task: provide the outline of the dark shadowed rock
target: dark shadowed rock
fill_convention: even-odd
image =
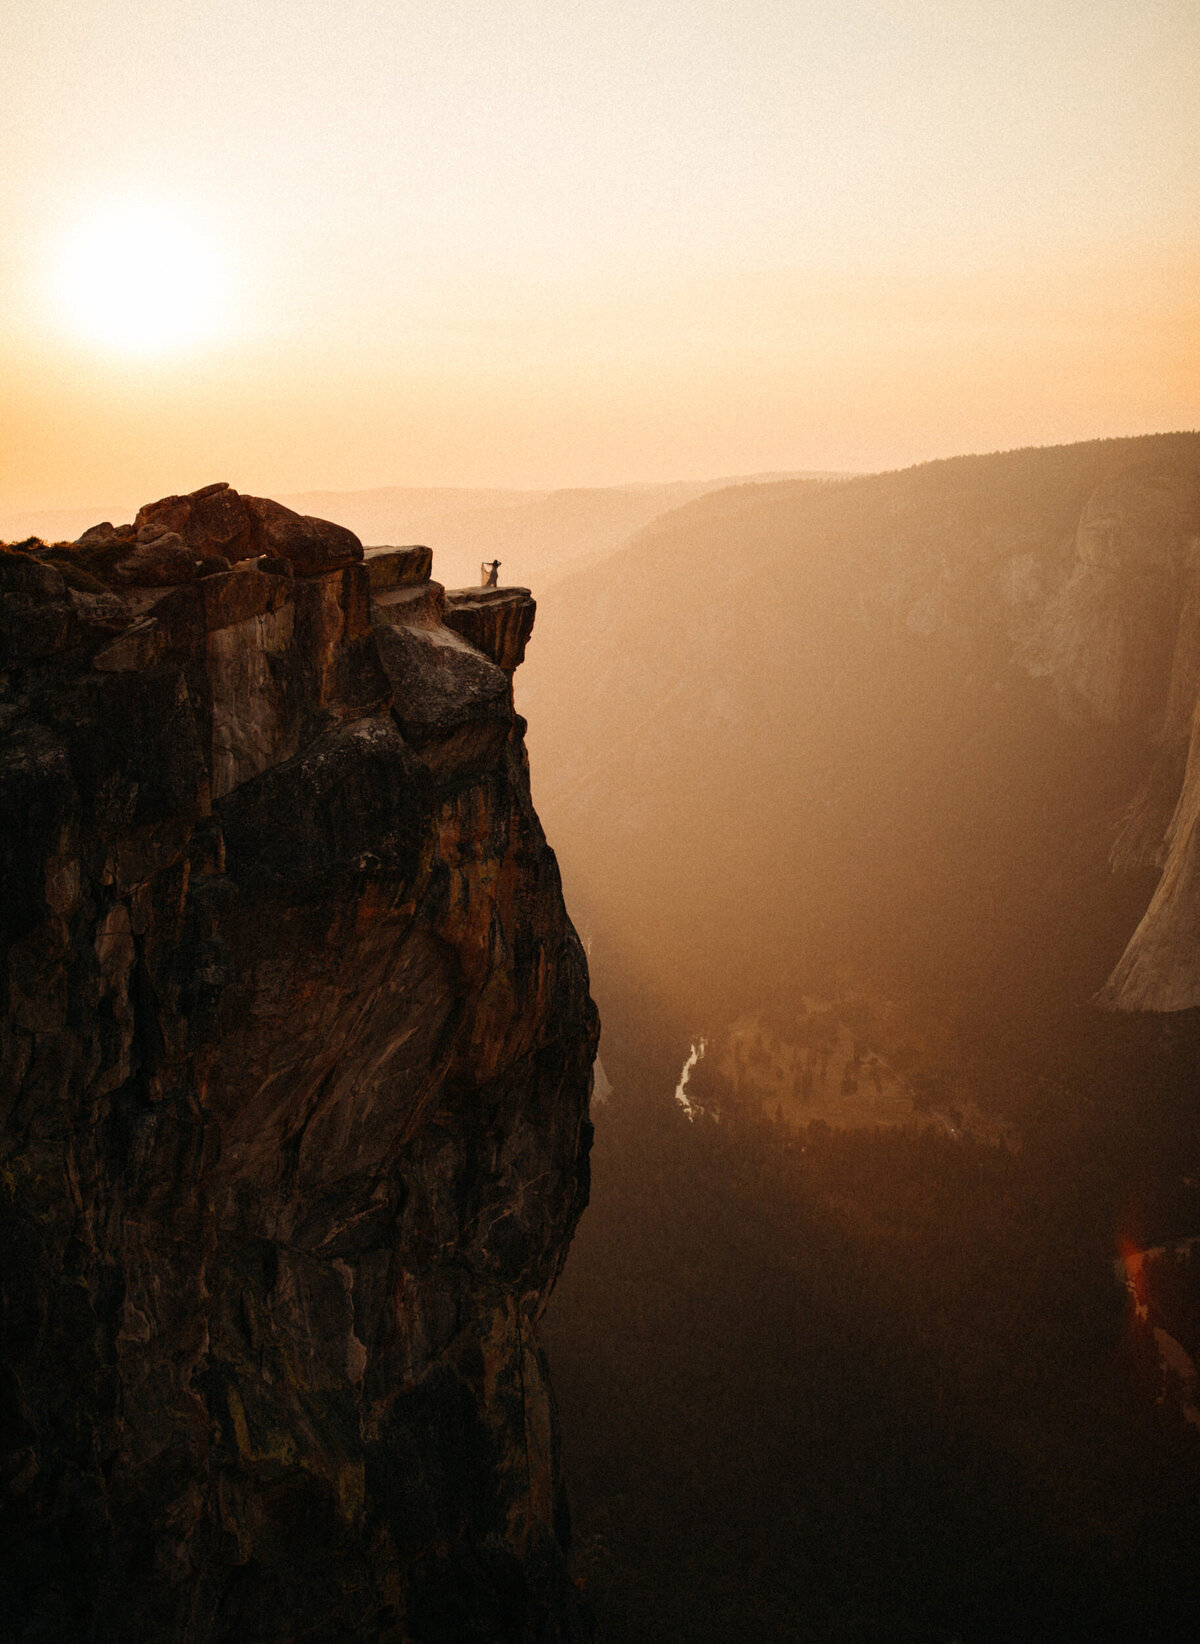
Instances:
[[[231,570],[205,578],[199,592],[204,608],[206,627],[209,631],[245,622],[250,618],[265,615],[279,607],[292,597],[278,577],[270,576],[256,564],[253,568],[244,564],[237,570]]]
[[[161,499],[140,509],[134,522],[140,533],[150,526],[179,534],[190,548],[198,553],[222,555],[233,563],[256,552],[254,521],[245,499],[223,481],[186,495]]]
[[[116,594],[100,587],[99,591],[77,588],[69,575],[66,579],[68,590],[68,598],[81,632],[85,635],[111,635],[123,631],[132,620],[132,613],[127,603]]]
[[[0,553],[0,593],[36,604],[58,601],[64,598],[66,585],[58,569],[33,555],[17,551]]]
[[[28,554],[17,552],[0,552],[0,668],[22,664],[55,653],[74,643],[78,633],[64,578],[56,568]]]
[[[138,671],[156,667],[167,659],[170,648],[170,637],[166,628],[155,619],[151,618],[135,622],[94,656],[92,666],[100,672],[119,672]]]
[[[42,563],[52,565],[62,577],[67,588],[89,594],[108,594],[112,591],[109,585],[86,567],[81,556],[71,547],[56,547],[42,552],[37,556]]]
[[[364,555],[358,538],[351,532],[330,522],[298,515],[278,504],[264,499],[248,498],[248,503],[258,519],[262,551],[274,558],[288,561],[297,576],[307,576],[361,561]]]
[[[79,545],[84,545],[112,541],[116,534],[116,530],[112,522],[104,521],[93,526],[84,531],[77,540]]]
[[[493,762],[511,727],[510,689],[505,674],[488,659],[445,626],[430,626],[418,621],[411,626],[381,625],[376,636],[380,656],[394,691],[394,714],[406,740],[435,774],[444,777],[461,774]]]
[[[290,577],[295,573],[290,561],[286,559],[264,554],[259,556],[255,563],[258,570],[271,575]]]
[[[289,561],[296,575],[309,576],[362,560],[362,546],[355,534],[331,522],[303,516],[270,499],[244,496],[222,482],[186,495],[161,499],[140,509],[135,522],[140,541],[152,541],[157,534],[173,533],[199,558],[223,557],[231,563],[264,555],[272,559]]]
[[[4,656],[0,682],[0,895],[4,1001],[0,1050],[0,1608],[13,1644],[76,1637],[104,1644],[288,1644],[311,1640],[574,1644],[588,1633],[564,1565],[565,1524],[553,1407],[535,1329],[587,1195],[587,1102],[597,1029],[584,960],[531,799],[519,721],[504,669],[442,623],[440,587],[400,581],[401,608],[377,611],[357,538],[220,485],[141,510],[137,536],[95,535],[68,556],[102,591],[74,588],[55,566],[27,555],[0,554]],[[171,562],[286,557],[298,575],[254,565],[113,593],[109,580]]]
[[[167,532],[140,539],[136,544],[111,561],[109,572],[112,581],[121,586],[173,586],[196,579],[198,568],[197,555],[178,533]]]
[[[199,572],[199,558],[178,533],[152,530],[141,536],[131,530],[124,534],[84,541],[51,550],[42,557],[56,566],[72,586],[95,592],[96,586],[123,591],[133,588],[175,586],[193,579]]]

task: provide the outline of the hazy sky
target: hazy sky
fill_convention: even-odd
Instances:
[[[393,484],[588,485],[778,469],[885,467],[952,452],[1200,425],[1200,9],[1195,0],[643,0],[7,0],[0,25],[0,191],[5,229],[0,246],[0,510],[152,496],[220,478],[262,492]]]

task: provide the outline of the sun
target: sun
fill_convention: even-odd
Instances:
[[[79,224],[61,245],[56,273],[56,294],[65,319],[78,335],[111,351],[134,355],[153,355],[195,349],[215,339],[223,329],[227,307],[227,272],[215,244],[181,214],[163,206],[131,205],[103,209]]]

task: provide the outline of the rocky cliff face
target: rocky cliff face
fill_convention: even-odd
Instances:
[[[522,589],[456,599],[431,581],[428,549],[363,551],[351,533],[219,486],[144,508],[132,528],[99,527],[70,549],[0,555],[0,821],[5,1004],[0,1101],[3,1552],[5,1637],[136,1641],[567,1640],[581,1629],[561,1555],[565,1530],[552,1402],[535,1328],[587,1196],[587,1103],[597,1030],[583,956],[532,801],[510,680],[532,626],[534,603]]]
[[[1001,1008],[1013,1037],[1045,1034],[1049,1012],[1077,1010],[1099,994],[1118,1009],[1169,1011],[1200,1004],[1195,924],[1200,917],[1200,752],[1190,752],[1200,684],[1200,435],[1183,434],[963,458],[825,486],[735,486],[667,515],[616,557],[562,582],[517,689],[531,720],[538,802],[591,935],[601,980],[634,975],[633,1002],[652,984],[679,1015],[681,1056],[699,1027],[776,1004],[785,1019],[797,998],[852,984],[885,1001],[917,994],[940,1017],[969,1004],[979,1042]]]
[[[1026,651],[1031,669],[1054,677],[1063,711],[1112,725],[1131,724],[1144,736],[1151,758],[1150,770],[1128,805],[1112,849],[1113,862],[1162,870],[1153,898],[1100,997],[1107,1005],[1126,1010],[1176,1011],[1200,1006],[1200,970],[1195,936],[1200,913],[1200,606],[1200,467],[1182,472],[1125,474],[1096,489],[1080,519],[1071,574],[1049,603]]]

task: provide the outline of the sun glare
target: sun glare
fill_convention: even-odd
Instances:
[[[225,269],[214,244],[182,217],[165,208],[134,206],[110,209],[79,225],[60,248],[55,295],[72,330],[89,341],[120,353],[149,355],[193,349],[215,338],[221,331],[227,306]]]

